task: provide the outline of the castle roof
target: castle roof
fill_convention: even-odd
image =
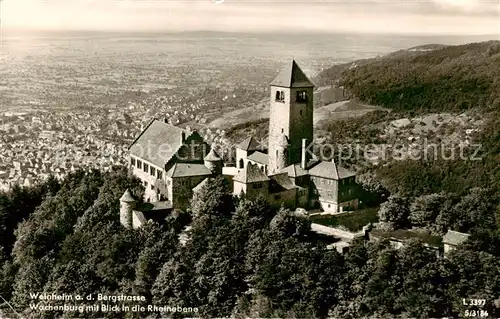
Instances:
[[[211,171],[203,164],[181,163],[175,163],[170,169],[167,173],[167,177],[175,178],[178,177],[183,177],[211,175]]]
[[[133,212],[136,218],[139,219],[141,224],[144,224],[151,221],[156,222],[161,225],[165,223],[165,218],[169,215],[173,208],[173,207],[170,201],[158,201],[160,202],[144,203],[140,204]]]
[[[252,136],[248,138],[244,140],[244,141],[237,145],[237,148],[246,151],[253,151],[261,149],[261,147],[260,143],[255,140],[253,136]]]
[[[276,86],[290,88],[314,87],[314,85],[307,77],[295,61],[296,60],[292,60],[290,64],[289,62],[287,65],[270,84],[272,86]]]
[[[155,119],[153,119],[146,127],[129,148],[130,154],[138,157],[159,167],[163,167],[179,149],[182,145],[182,141],[181,137],[182,133],[186,134],[187,139],[187,132],[180,128]]]
[[[298,188],[290,179],[286,173],[279,173],[268,177],[271,179],[270,190],[270,192],[273,193],[281,192],[287,190]]]
[[[261,182],[268,181],[269,179],[263,171],[255,164],[253,164],[249,162],[246,167],[239,172],[233,179],[235,181],[243,183],[248,183]]]
[[[256,151],[248,156],[247,157],[248,160],[266,165],[270,164],[269,163],[269,158],[268,154],[267,154],[257,151]]]
[[[158,201],[154,202],[150,202],[142,203],[135,208],[134,210],[144,212],[142,213],[148,212],[170,210],[173,208],[172,203],[169,201]],[[151,219],[146,217],[148,217],[149,216],[144,216],[148,219]]]
[[[309,175],[314,176],[331,179],[338,180],[354,176],[357,174],[337,165],[334,161],[318,161],[309,168]]]
[[[292,164],[282,169],[281,172],[284,172],[288,174],[288,176],[292,177],[296,177],[308,175],[308,171],[302,168],[300,164]]]
[[[133,197],[129,189],[127,189],[124,193],[120,199],[121,202],[131,203],[136,201]]]
[[[211,148],[211,150],[207,156],[205,156],[204,160],[207,161],[220,161],[221,159],[219,155],[217,153],[214,148]]]

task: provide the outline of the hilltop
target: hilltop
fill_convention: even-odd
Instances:
[[[369,65],[378,61],[387,61],[395,58],[412,57],[427,52],[448,47],[447,45],[437,44],[427,44],[425,45],[417,46],[406,49],[395,51],[383,56],[378,56],[373,58],[361,59],[335,65],[320,72],[315,78],[314,83],[318,86],[322,86],[341,83],[345,76],[345,72],[360,66]]]
[[[336,65],[321,72],[315,79],[316,85],[331,85],[332,83],[345,88],[351,96],[364,102],[404,111],[459,111],[478,107],[491,110],[500,107],[500,40],[453,46],[430,44],[397,51],[381,57],[359,60],[348,63]]]

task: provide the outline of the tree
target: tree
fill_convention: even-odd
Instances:
[[[445,265],[437,257],[435,252],[427,248],[418,240],[412,240],[403,248],[398,251],[398,256],[397,261],[395,278],[393,279],[397,284],[398,288],[395,296],[395,303],[400,310],[411,317],[426,318],[435,317],[450,316],[451,312],[450,302],[447,295],[447,279],[444,270]]]
[[[191,307],[199,305],[197,296],[193,294],[191,286],[193,282],[193,270],[191,262],[187,261],[180,255],[176,255],[176,256],[164,264],[152,288],[153,303],[157,305],[166,305],[173,304],[182,307]]]
[[[423,195],[414,199],[410,206],[410,210],[409,219],[413,226],[424,227],[430,228],[434,224],[437,217],[440,213],[442,209],[446,206],[449,196],[444,193],[440,193],[438,194]]]
[[[310,232],[311,228],[311,221],[306,218],[295,216],[291,211],[287,209],[281,208],[276,215],[270,222],[270,230],[276,233],[285,238],[292,237],[301,237],[306,236]]]
[[[500,271],[498,267],[498,258],[487,253],[467,250],[458,248],[450,253],[448,261],[448,266],[450,274],[447,279],[449,285],[448,292],[449,299],[452,303],[453,311],[456,316],[463,314],[466,309],[470,308],[470,306],[463,305],[462,298],[470,298],[487,299],[487,304],[482,309],[487,310],[491,315],[495,316],[495,307],[493,302],[498,296],[498,291],[500,291]]]
[[[175,228],[168,225],[165,227],[161,227],[155,223],[149,223],[139,230],[147,237],[145,245],[138,255],[137,263],[135,267],[135,283],[141,295],[146,296],[150,301],[151,297],[151,289],[162,267],[175,253],[179,242],[178,235]]]
[[[463,196],[454,208],[454,214],[456,218],[453,225],[454,229],[463,232],[467,232],[475,227],[490,229],[495,229],[495,203],[492,201],[493,195],[490,190],[478,188],[472,188],[467,195]]]
[[[219,177],[209,179],[209,182],[202,186],[201,190],[193,195],[193,199],[191,201],[190,208],[194,218],[203,215],[215,215],[219,214],[223,215],[227,215],[234,211],[234,205],[227,181],[223,176],[217,176]]]
[[[380,221],[387,224],[390,229],[396,229],[403,228],[407,227],[409,223],[408,219],[410,211],[407,198],[396,195],[391,195],[386,202],[382,203],[378,213]]]
[[[21,263],[18,271],[15,277],[13,295],[11,300],[13,305],[16,310],[21,311],[26,310],[31,300],[30,297],[30,293],[43,291],[45,285],[55,264],[55,259],[45,256],[39,259],[36,259],[28,263]]]

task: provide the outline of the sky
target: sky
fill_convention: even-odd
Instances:
[[[197,31],[288,32],[303,31],[326,32],[383,33],[439,35],[485,35],[500,34],[500,0],[310,0],[119,0],[1,0],[0,16],[3,30],[71,30],[145,32],[168,31]]]

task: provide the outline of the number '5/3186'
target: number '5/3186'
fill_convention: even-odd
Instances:
[[[464,315],[466,317],[488,317],[488,312],[484,310],[465,310]]]

